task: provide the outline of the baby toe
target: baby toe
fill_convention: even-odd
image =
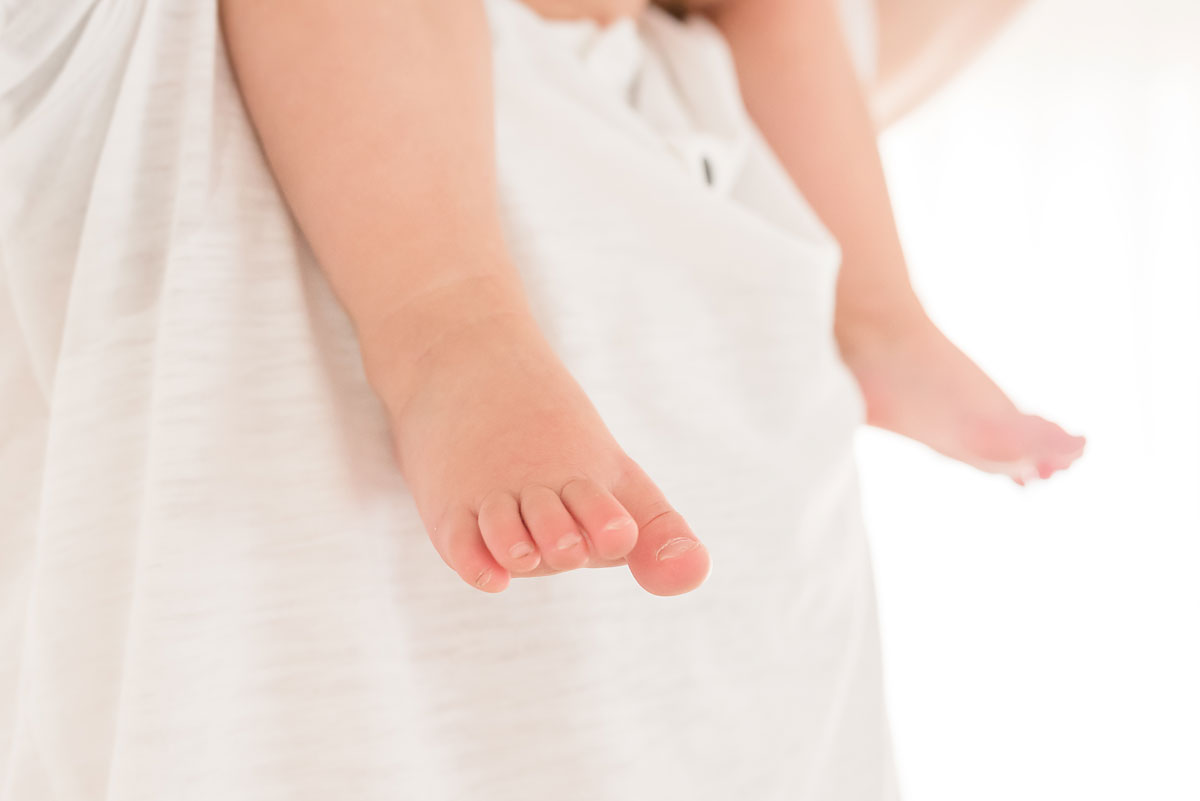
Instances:
[[[548,487],[540,485],[530,485],[521,490],[519,504],[520,514],[540,553],[543,564],[554,570],[568,570],[581,567],[587,563],[589,555],[586,542],[574,519],[564,506],[558,493]]]
[[[1057,471],[1066,469],[1082,455],[1086,441],[1083,437],[1073,436],[1054,423],[1040,418],[1034,418],[1036,434],[1035,447],[1037,456],[1039,477],[1043,479]]]
[[[507,570],[494,558],[483,540],[475,514],[462,507],[446,515],[432,538],[433,544],[443,559],[464,581],[480,590],[491,593],[502,592],[508,585],[510,576]]]
[[[596,481],[584,477],[570,480],[560,491],[560,496],[565,507],[583,529],[589,541],[592,554],[603,560],[616,560],[626,556],[636,543],[638,534],[637,526],[632,517],[615,497]]]
[[[483,541],[496,561],[512,573],[527,573],[535,569],[541,561],[540,554],[522,519],[517,499],[511,493],[497,491],[487,496],[480,506],[478,519]]]
[[[677,595],[694,589],[704,582],[711,570],[709,553],[679,513],[671,506],[658,488],[639,467],[635,466],[615,490],[617,498],[633,516],[638,530],[637,541],[626,559],[637,583],[654,595]]]

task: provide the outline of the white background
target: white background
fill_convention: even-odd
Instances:
[[[1004,478],[980,474],[885,432],[864,431],[861,446],[867,512],[876,557],[889,693],[901,780],[907,801],[1200,801],[1200,164],[1200,0],[1036,0],[971,68],[928,105],[884,135],[883,147],[891,188],[915,283],[936,321],[1024,407],[1089,437],[1088,451],[1074,469],[1023,490]]]

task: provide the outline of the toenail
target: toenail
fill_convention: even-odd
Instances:
[[[512,546],[509,550],[510,555],[514,558],[520,559],[532,553],[534,549],[530,543],[526,542],[521,542]]]
[[[679,556],[696,548],[700,545],[699,541],[685,537],[679,537],[670,540],[660,547],[656,553],[656,557],[658,561],[668,560]]]
[[[604,530],[607,531],[622,529],[631,526],[636,525],[632,519],[627,517],[622,517],[609,522],[609,523],[604,526]]]
[[[557,548],[560,550],[565,550],[575,546],[582,541],[582,537],[577,533],[570,533],[559,539],[557,543]]]
[[[484,569],[475,580],[475,585],[481,588],[486,586],[492,577],[492,569]]]

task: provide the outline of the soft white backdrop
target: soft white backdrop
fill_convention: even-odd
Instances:
[[[1200,0],[1036,0],[974,65],[932,102],[885,135],[882,150],[915,283],[934,317],[1021,405],[1089,438],[1088,452],[1072,470],[1023,490],[1003,478],[981,475],[881,431],[864,431],[861,446],[867,512],[875,550],[890,697],[901,777],[907,801],[1200,800]]]

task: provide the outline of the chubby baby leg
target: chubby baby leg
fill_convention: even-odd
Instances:
[[[534,575],[584,567],[627,563],[638,582],[651,593],[669,596],[696,588],[710,571],[707,551],[646,475],[618,446],[583,391],[543,339],[525,299],[518,273],[505,251],[496,198],[489,32],[481,3],[399,4],[379,1],[348,5],[307,0],[279,5],[223,0],[220,7],[224,32],[239,87],[275,177],[341,303],[354,323],[368,376],[390,416],[397,458],[436,550],[467,583],[486,591],[503,591],[512,575]]]

